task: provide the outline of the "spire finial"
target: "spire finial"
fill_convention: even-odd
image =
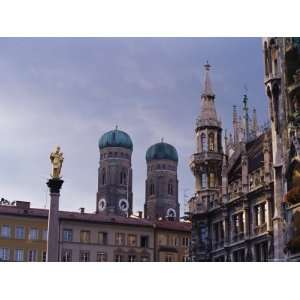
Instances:
[[[244,84],[244,95],[247,95],[248,91],[247,84]]]
[[[208,71],[209,71],[211,67],[211,66],[208,61],[207,59],[205,66],[204,64],[204,66],[207,72]]]
[[[204,84],[204,88],[203,95],[210,96],[210,97],[214,97],[214,93],[213,93],[211,81],[210,77],[209,72],[211,68],[211,66],[207,61],[204,67],[206,71]]]

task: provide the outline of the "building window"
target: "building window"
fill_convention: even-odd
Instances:
[[[185,255],[182,257],[182,261],[185,262],[189,262],[189,256],[187,255]]]
[[[63,249],[62,254],[62,261],[65,262],[71,262],[72,260],[72,250],[68,249]]]
[[[263,243],[256,244],[254,248],[255,250],[255,261],[259,262],[263,262],[268,261],[268,243],[266,242],[261,242]]]
[[[29,249],[28,256],[28,260],[29,262],[33,262],[37,261],[37,250],[35,249],[31,249],[30,251]]]
[[[79,257],[80,262],[86,262],[90,261],[90,252],[88,251],[80,251],[80,259]]]
[[[98,232],[98,243],[102,245],[107,245],[107,241],[108,237],[107,239],[108,235],[107,232]]]
[[[125,245],[125,234],[123,233],[116,233],[115,238],[115,243],[116,245],[121,246]]]
[[[166,235],[162,234],[160,234],[159,237],[159,245],[164,246],[168,245],[167,244],[167,239]]]
[[[38,237],[39,233],[38,229],[34,228],[31,228],[29,231],[29,240],[38,240]]]
[[[148,248],[149,246],[149,237],[147,236],[141,236],[140,240],[140,244],[142,248]]]
[[[182,240],[182,246],[187,247],[189,246],[189,238],[187,237],[183,237]]]
[[[47,253],[48,252],[44,251],[42,253],[42,261],[45,262],[46,262],[47,258]]]
[[[215,150],[214,135],[215,134],[211,133],[209,135],[209,151],[213,151]]]
[[[4,238],[10,238],[11,233],[11,229],[9,225],[2,225],[1,228],[1,237]]]
[[[202,188],[207,188],[207,174],[206,173],[202,173],[201,177],[202,181],[201,179],[202,183]]]
[[[243,249],[239,249],[241,250],[234,251],[233,254],[233,261],[236,262],[244,262],[245,260],[245,250]]]
[[[127,175],[125,170],[122,170],[120,174],[120,184],[125,185],[127,184]]]
[[[83,243],[90,243],[90,231],[85,230],[81,230],[83,231],[80,231],[80,242]]]
[[[43,229],[42,236],[43,241],[47,241],[47,233],[48,233],[47,229]]]
[[[215,188],[216,184],[215,183],[215,174],[214,173],[210,173],[209,182],[210,188]]]
[[[0,248],[0,261],[9,261],[10,257],[10,249],[8,248]]]
[[[18,239],[25,239],[25,230],[24,226],[16,226],[15,231],[15,238]]]
[[[173,184],[171,180],[168,184],[168,193],[169,195],[173,195]]]
[[[173,236],[173,240],[172,238],[173,242],[173,246],[175,247],[178,247],[179,245],[179,240],[177,236]]]
[[[136,256],[134,255],[129,255],[128,258],[128,262],[135,262],[136,260]]]
[[[202,133],[201,136],[201,146],[202,152],[207,151],[207,146],[206,137],[205,133]]]
[[[115,262],[122,262],[123,260],[123,256],[121,255],[115,255]]]
[[[98,252],[97,254],[96,261],[99,262],[106,262],[107,260],[107,256],[105,252]]]
[[[18,262],[24,261],[24,250],[22,249],[16,249],[15,252],[15,261]]]
[[[127,240],[128,246],[135,247],[137,246],[137,236],[132,234],[128,234]]]
[[[73,230],[71,229],[64,229],[63,232],[63,240],[67,242],[71,242],[73,237]]]
[[[106,183],[106,170],[104,169],[102,169],[102,175],[101,182],[102,180],[102,185],[105,185]]]
[[[150,192],[149,190],[150,194],[150,195],[154,195],[155,194],[155,190],[154,183],[151,182],[150,185]]]
[[[173,260],[173,259],[172,255],[166,255],[165,258],[165,262],[172,262]]]

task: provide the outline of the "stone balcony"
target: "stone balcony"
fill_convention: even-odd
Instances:
[[[208,160],[222,161],[223,157],[222,154],[216,152],[210,151],[203,151],[205,152],[196,153],[191,156],[190,161],[190,166],[198,164]]]
[[[257,235],[262,234],[267,232],[267,224],[265,223],[263,224],[262,224],[258,226],[257,225],[254,229],[254,234]]]

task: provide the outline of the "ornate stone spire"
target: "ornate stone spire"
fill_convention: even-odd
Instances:
[[[256,138],[257,135],[258,127],[257,119],[256,110],[254,107],[252,115],[252,130],[253,134]]]
[[[214,101],[215,97],[214,93],[213,93],[211,81],[209,73],[210,69],[211,66],[207,62],[204,66],[206,71],[205,73],[204,88],[203,92],[201,96],[201,110],[199,120],[200,124],[201,122],[200,126],[215,126],[220,127],[220,121],[218,120]]]
[[[243,124],[244,136],[244,140],[245,142],[249,141],[250,134],[249,133],[249,122],[248,105],[248,99],[246,94],[245,93],[243,100]]]
[[[204,88],[203,95],[214,97],[215,96],[213,91],[212,89],[212,85],[209,72],[211,67],[211,65],[209,65],[208,60],[207,62],[204,66],[206,71],[204,84]]]
[[[238,121],[237,108],[235,104],[233,107],[233,118],[232,122],[233,122],[234,140],[234,144],[237,144],[238,142],[238,135],[239,137],[238,128]]]

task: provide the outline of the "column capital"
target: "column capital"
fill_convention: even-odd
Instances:
[[[60,179],[56,179],[57,178],[53,179],[49,179],[47,183],[48,188],[49,186],[50,192],[51,193],[55,193],[59,194],[60,192],[60,190],[64,181]]]

